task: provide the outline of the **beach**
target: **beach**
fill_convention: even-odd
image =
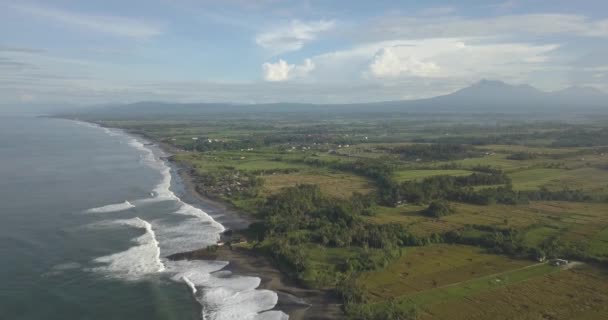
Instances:
[[[239,275],[258,277],[262,280],[258,289],[266,289],[278,293],[278,301],[273,310],[279,310],[288,314],[290,319],[298,320],[303,319],[340,319],[344,317],[341,309],[341,305],[333,293],[328,290],[316,290],[306,288],[289,279],[276,268],[267,257],[256,254],[252,251],[233,247],[221,246],[214,250],[207,250],[206,248],[178,253],[167,257],[171,260],[209,260],[226,261],[230,263],[223,269]],[[175,174],[174,178],[178,181],[183,188],[181,198],[206,212],[228,230],[239,230],[247,228],[255,219],[226,202],[219,199],[214,199],[198,191],[192,169],[183,164],[171,160],[171,155],[181,151],[166,143],[156,141],[148,136],[144,136],[136,132],[126,132],[152,142],[167,155],[166,159]]]

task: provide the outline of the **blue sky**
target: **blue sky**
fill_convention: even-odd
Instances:
[[[574,85],[593,86],[608,92],[608,0],[399,1],[285,0],[182,0],[78,1],[74,0],[16,1],[0,0],[0,92],[4,104],[47,103],[90,104],[160,100],[164,101],[297,102],[351,102],[422,98],[450,92],[484,78],[497,79],[512,83],[528,83],[544,90],[555,90]]]

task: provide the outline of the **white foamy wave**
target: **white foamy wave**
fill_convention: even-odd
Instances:
[[[154,189],[153,191],[157,198],[164,200],[180,200],[170,189],[171,183],[171,175],[170,168],[163,163],[165,162],[161,162],[163,166],[160,171],[161,171],[162,179]]]
[[[122,211],[135,207],[133,204],[128,201],[124,201],[126,202],[116,204],[112,204],[100,207],[88,209],[84,212],[91,213],[104,213]]]
[[[203,307],[203,319],[216,320],[232,319],[255,320],[285,320],[289,317],[281,311],[267,311],[274,307],[278,299],[277,293],[267,290],[261,290],[255,289],[260,285],[261,279],[257,277],[242,276],[234,275],[229,271],[221,271],[229,262],[194,260],[196,261],[167,261],[167,272],[176,272],[172,279],[183,282],[190,287],[194,295]]]
[[[135,239],[136,245],[124,251],[110,255],[97,258],[93,261],[106,265],[92,269],[95,271],[104,273],[110,276],[131,280],[137,280],[146,275],[164,271],[165,267],[160,258],[160,250],[156,236],[151,224],[146,221],[139,218],[114,221],[111,223],[127,225],[132,227],[145,229],[146,232],[141,236]]]
[[[179,270],[171,279],[178,281],[183,280],[187,277],[189,283],[197,287],[210,288],[228,288],[233,291],[237,292],[253,290],[260,285],[261,279],[257,277],[243,276],[234,275],[229,271],[219,271],[223,268],[228,265],[228,262],[218,261],[212,261],[195,260],[191,261],[185,261],[167,262],[168,266],[168,271],[173,270]]]
[[[81,126],[89,128],[99,129],[104,130],[102,131],[110,136],[120,136],[120,133],[115,131],[114,129],[107,128],[95,123],[93,123],[82,121],[75,120],[75,123]]]
[[[144,144],[138,140],[134,138],[131,138],[128,142],[128,144],[136,149],[145,153],[147,153],[151,151],[147,148],[146,148]]]
[[[259,314],[254,317],[254,320],[288,320],[289,316],[283,312],[281,311],[275,310],[271,310],[273,311],[269,311],[263,312]]]
[[[216,243],[220,238],[218,229],[212,225],[196,218],[191,218],[182,220],[178,223],[156,220],[154,223],[158,238],[160,242],[160,247],[164,256],[167,256],[178,253],[191,251],[207,247]]]
[[[152,150],[145,146],[142,142],[132,137],[128,142],[129,145],[141,152],[140,159],[143,164],[158,170],[161,175],[161,180],[155,187],[153,190],[152,195],[155,199],[148,199],[138,200],[138,202],[163,201],[170,200],[180,200],[170,189],[171,183],[171,172],[170,167],[168,167],[162,159],[157,158]]]
[[[188,277],[184,276],[183,275],[182,279],[191,290],[194,296],[197,292],[198,291],[195,285],[194,284]]]
[[[218,233],[225,231],[225,227],[221,224],[214,220],[212,217],[202,210],[193,206],[180,201],[181,205],[180,209],[175,212],[177,214],[196,217],[202,221],[207,222],[212,225],[216,228]]]
[[[205,307],[203,311],[203,317],[207,319],[221,320],[226,319],[235,319],[250,320],[259,319],[263,314],[262,312],[272,309],[276,304],[278,300],[277,294],[268,290],[255,290],[239,291],[226,287],[217,287],[206,290],[200,299],[200,301]]]
[[[148,275],[163,272],[170,275],[174,281],[181,282],[188,286],[194,296],[203,308],[202,315],[204,320],[224,320],[231,319],[254,320],[285,320],[289,317],[281,311],[270,310],[277,304],[278,296],[273,291],[256,289],[260,284],[261,278],[235,275],[228,271],[220,271],[229,264],[224,261],[172,261],[162,258],[172,254],[204,248],[217,242],[224,227],[202,210],[185,203],[171,190],[171,168],[157,154],[138,139],[128,136],[124,141],[139,152],[141,163],[159,171],[161,178],[151,194],[152,198],[132,201],[136,205],[159,201],[175,201],[178,209],[173,211],[174,215],[169,215],[149,222],[138,218],[94,224],[99,227],[106,227],[118,224],[126,225],[136,228],[145,229],[145,233],[134,240],[136,244],[127,250],[95,259],[96,263],[103,264],[92,270],[114,277],[127,280],[138,280]],[[128,202],[86,210],[90,212],[108,212],[125,210],[134,206]],[[102,128],[109,135],[120,135],[118,131]],[[89,126],[99,128],[99,125],[83,124]]]
[[[85,127],[90,128],[94,128],[98,129],[101,128],[98,124],[82,121],[78,120],[74,120],[76,124]]]
[[[103,127],[103,129],[104,133],[108,134],[110,136],[119,136],[120,134],[111,129]]]
[[[174,274],[173,279],[176,280],[180,280],[184,276],[189,277],[194,283],[198,282],[198,277],[207,277],[210,273],[218,271],[226,267],[229,263],[225,261],[219,261],[215,260],[211,261],[199,260],[180,260],[176,261],[166,261],[166,271]]]

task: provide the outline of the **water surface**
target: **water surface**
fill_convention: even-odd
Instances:
[[[190,262],[171,262],[164,258],[173,253],[196,249],[215,243],[224,227],[205,212],[184,202],[174,192],[179,186],[158,151],[119,131],[67,120],[18,116],[0,117],[0,276],[0,319],[285,319],[286,315],[279,311],[269,311],[277,302],[276,294],[266,290],[255,290],[261,279],[234,275],[221,270],[227,262],[194,261]]]

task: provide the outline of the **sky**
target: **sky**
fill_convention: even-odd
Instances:
[[[339,0],[125,0],[83,1],[74,0],[16,1],[0,0],[0,105],[57,104],[86,105],[148,101],[260,103],[281,102],[344,103],[424,98],[449,93],[483,79],[501,80],[513,84],[530,84],[547,92],[573,86],[593,86],[608,93],[608,0],[485,0],[436,1],[377,0],[373,1]]]

